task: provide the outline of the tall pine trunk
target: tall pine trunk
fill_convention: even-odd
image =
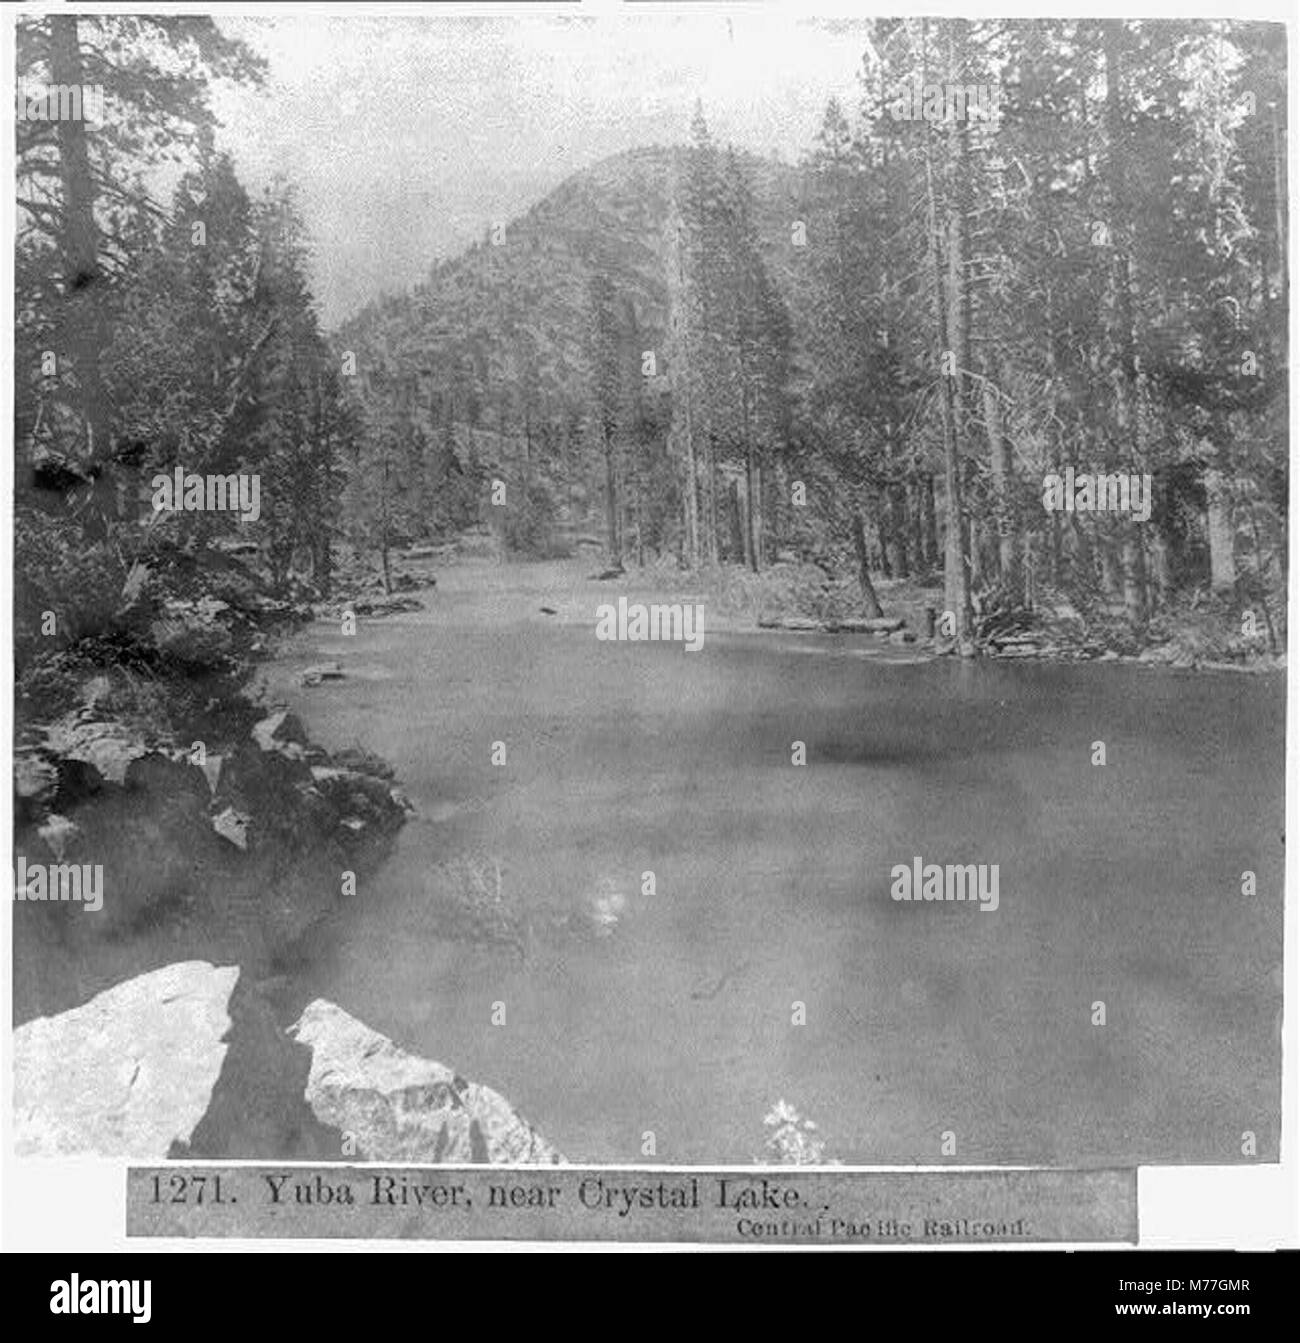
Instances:
[[[957,275],[958,289],[951,297],[945,275],[944,248],[939,229],[932,144],[932,136],[923,137],[927,201],[927,216],[933,272],[937,356],[935,363],[940,375],[940,403],[943,439],[946,516],[945,521],[945,602],[955,619],[957,640],[962,652],[973,651],[971,606],[964,550],[965,517],[962,502],[960,459],[960,437],[962,425],[957,387],[959,367],[953,368],[955,353],[950,334],[950,316],[959,317],[961,268],[960,264],[962,223],[959,210],[949,208],[949,228],[957,233],[949,238],[949,273]],[[923,33],[928,24],[923,18]]]
[[[1010,594],[1018,594],[1020,585],[1018,559],[1020,547],[1017,522],[1014,512],[1013,465],[1008,443],[1003,428],[1000,401],[996,385],[996,365],[989,365],[990,379],[983,383],[984,418],[990,443],[990,464],[995,496],[995,514],[998,533],[998,579]]]
[[[870,577],[863,517],[860,509],[854,509],[852,524],[853,541],[857,560],[858,576],[866,617],[878,619],[883,617],[883,612]]]
[[[908,526],[906,494],[903,487],[898,485],[890,485],[887,493],[890,518],[890,529],[894,546],[894,556],[893,567],[896,576],[903,579],[910,578],[910,568],[907,543],[908,539]]]
[[[933,474],[927,473],[922,482],[922,511],[924,554],[926,566],[932,570],[936,570],[940,563],[935,495],[935,479]]]
[[[71,359],[77,391],[77,407],[85,437],[82,468],[103,463],[109,450],[109,418],[100,365],[100,352],[105,343],[103,316],[105,275],[99,259],[99,232],[95,217],[96,194],[84,119],[62,117],[53,122],[63,197],[62,232],[59,240],[62,287],[60,338]],[[81,89],[85,80],[76,16],[58,15],[49,17],[49,61],[52,86]]]
[[[924,490],[920,481],[912,481],[909,485],[909,495],[910,542],[915,569],[920,573],[924,573],[927,563],[925,545],[924,506]]]
[[[745,442],[746,546],[746,560],[752,571],[758,573],[760,565],[759,557],[761,500],[759,495],[755,454],[750,425],[749,398],[747,382],[742,385],[742,428]]]
[[[716,445],[713,433],[711,429],[705,439],[706,504],[706,525],[707,559],[715,565],[719,558],[719,530],[718,485],[716,458]]]
[[[606,424],[603,429],[606,472],[606,494],[607,542],[611,567],[621,567],[622,558],[619,540],[617,489],[613,437],[610,427]]]
[[[1124,32],[1122,20],[1105,20],[1105,39],[1107,156],[1114,253],[1114,319],[1113,338],[1120,357],[1117,418],[1129,470],[1140,470],[1143,459],[1138,380],[1137,344],[1134,320],[1132,247],[1134,229],[1127,192],[1126,165],[1130,151],[1125,136],[1121,89],[1121,48]],[[1122,524],[1120,567],[1126,617],[1135,629],[1146,623],[1143,551],[1136,523],[1126,518]]]
[[[685,390],[684,401],[686,461],[686,487],[684,492],[685,518],[689,562],[692,569],[699,567],[701,553],[699,532],[700,522],[698,475],[695,454],[689,374],[683,381]]]
[[[1216,470],[1205,472],[1205,485],[1207,501],[1206,529],[1210,559],[1212,590],[1219,593],[1232,591],[1236,582],[1235,548],[1231,498],[1227,483],[1222,473]]]

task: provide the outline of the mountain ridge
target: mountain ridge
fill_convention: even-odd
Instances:
[[[521,214],[460,253],[434,263],[424,279],[404,292],[378,297],[337,328],[338,343],[347,349],[373,348],[377,339],[397,360],[393,375],[416,376],[428,386],[455,380],[432,369],[437,361],[472,362],[479,381],[489,386],[519,381],[529,360],[535,360],[543,394],[569,399],[584,361],[582,347],[588,321],[587,282],[598,261],[612,275],[622,297],[631,304],[638,332],[662,355],[668,303],[665,269],[665,228],[691,152],[684,144],[627,149],[571,174]],[[780,291],[789,304],[796,288],[791,228],[803,211],[802,170],[791,165],[736,150],[753,192],[759,244]]]

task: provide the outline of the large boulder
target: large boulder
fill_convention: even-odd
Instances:
[[[394,767],[381,757],[359,746],[351,746],[330,753],[330,761],[335,767],[352,770],[386,780],[394,780],[395,772]]]
[[[303,833],[303,791],[312,785],[311,766],[303,759],[278,750],[262,750],[250,741],[239,743],[224,755],[212,810],[217,816],[232,807],[241,817],[248,818],[247,843],[250,850],[281,845],[286,852],[315,843],[318,836]]]
[[[402,794],[382,779],[361,771],[335,768],[331,766],[312,766],[311,771],[315,791],[340,818],[341,834],[347,836],[393,833],[405,823],[407,811]]]
[[[264,751],[280,749],[283,744],[293,744],[306,748],[310,746],[310,741],[300,719],[283,706],[275,706],[268,715],[253,726],[252,735],[260,749]]]
[[[123,782],[127,790],[149,792],[158,801],[174,802],[184,811],[201,813],[206,810],[210,789],[203,770],[197,766],[155,750],[132,759],[126,766]]]
[[[308,1005],[289,1033],[313,1052],[305,1097],[318,1120],[352,1137],[358,1155],[370,1160],[428,1163],[465,1163],[554,1164],[564,1160],[501,1095],[484,1085],[468,1082],[444,1065],[409,1054],[332,1003],[319,998]]]
[[[128,766],[135,759],[148,753],[152,748],[140,735],[120,722],[83,717],[81,713],[70,713],[46,727],[45,753],[58,760],[74,761],[93,767],[99,777],[121,785],[124,781]]]
[[[232,1022],[227,1007],[240,970],[194,961],[173,964],[117,985],[70,1011],[30,1021],[14,1030],[14,1144],[17,1155],[89,1155],[151,1160],[164,1159],[174,1143],[187,1143],[207,1109],[226,1054],[224,1038]]]

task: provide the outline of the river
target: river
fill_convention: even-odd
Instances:
[[[750,1162],[762,1155],[765,1116],[779,1097],[816,1122],[829,1154],[850,1162],[937,1164],[948,1132],[959,1163],[1086,1165],[1238,1161],[1243,1131],[1254,1131],[1261,1157],[1278,1151],[1285,678],[1174,671],[1130,665],[933,661],[860,656],[864,638],[708,632],[703,648],[596,641],[595,609],[609,585],[582,582],[583,564],[448,567],[423,611],[365,623],[354,638],[320,622],[293,638],[275,667],[273,687],[329,750],[358,742],[390,759],[417,810],[381,871],[305,939],[288,1008],[323,995],[412,1051],[501,1090],[572,1161]],[[454,853],[489,854],[512,898],[557,932],[519,947],[445,939],[432,896]],[[999,909],[891,900],[892,867],[928,862],[998,864]],[[348,679],[300,690],[295,673],[321,657],[338,658]],[[581,624],[542,614],[545,605],[591,611]],[[1257,894],[1242,895],[1242,871],[1256,872]],[[807,764],[792,765],[792,742],[805,742]],[[492,764],[493,742],[506,744],[506,764]]]

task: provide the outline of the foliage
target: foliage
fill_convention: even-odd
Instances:
[[[802,1116],[793,1105],[780,1098],[764,1118],[764,1124],[770,1131],[765,1141],[765,1158],[784,1164],[805,1165],[830,1164],[825,1156],[825,1141],[817,1135],[817,1125]]]

